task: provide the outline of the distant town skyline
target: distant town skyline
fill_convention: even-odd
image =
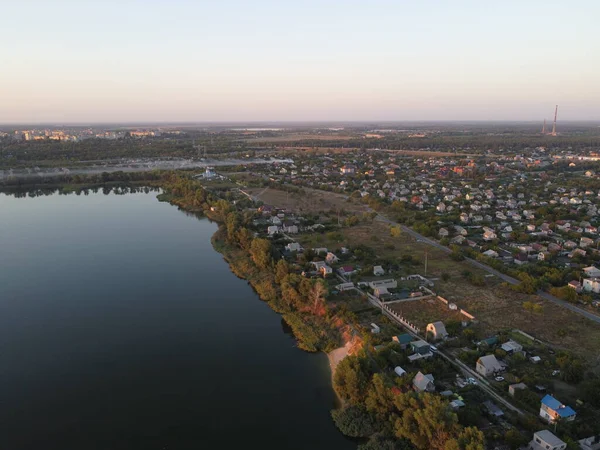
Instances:
[[[600,4],[593,1],[564,2],[560,0],[492,3],[468,0],[455,2],[349,1],[307,1],[299,2],[226,0],[219,2],[111,0],[78,2],[25,0],[3,4],[3,21],[0,38],[5,43],[0,81],[0,124],[155,122],[207,122],[468,121],[473,120],[552,121],[556,103],[559,107],[559,121],[600,120],[600,43],[593,23],[600,12]]]

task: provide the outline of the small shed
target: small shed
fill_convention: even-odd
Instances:
[[[394,371],[398,376],[402,376],[406,374],[407,373],[402,367],[398,366],[396,367],[395,367]]]

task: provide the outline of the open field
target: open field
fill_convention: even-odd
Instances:
[[[309,213],[315,213],[342,210],[356,212],[367,212],[368,208],[364,205],[353,201],[348,201],[347,197],[339,194],[305,188],[303,188],[305,194],[297,193],[289,193],[280,190],[269,188],[249,188],[243,190],[247,193],[256,197],[265,203],[279,208],[283,208],[293,211],[298,214]]]
[[[428,323],[439,321],[445,322],[454,321],[469,320],[457,311],[452,311],[443,303],[435,298],[430,298],[411,301],[393,303],[389,305],[391,309],[407,319],[424,331]]]
[[[280,142],[286,142],[310,140],[331,141],[348,140],[356,138],[358,136],[342,135],[333,135],[311,134],[291,134],[287,135],[268,137],[258,137],[244,138],[243,141],[250,143],[254,142],[259,143],[266,143],[271,142],[275,143]]]
[[[364,244],[374,249],[378,257],[399,261],[402,256],[411,255],[414,263],[410,265],[400,263],[401,269],[398,275],[417,273],[425,275],[425,256],[427,252],[427,277],[435,280],[434,291],[475,316],[484,335],[492,335],[498,331],[518,328],[541,340],[559,348],[568,349],[581,356],[593,367],[600,368],[600,326],[576,314],[539,297],[516,293],[506,286],[497,277],[487,277],[488,273],[465,262],[453,261],[446,253],[420,242],[405,234],[395,238],[391,236],[387,225],[376,221],[371,224],[340,229],[344,239],[336,241],[333,235],[315,233],[301,236],[297,239],[306,247],[316,246],[337,249],[343,246],[353,246]],[[423,311],[417,310],[423,301],[400,303],[410,319],[422,325],[445,317],[444,306],[439,300],[433,308],[427,304]],[[536,313],[525,310],[522,304],[527,301],[541,304],[544,312]],[[476,286],[464,277],[466,270],[483,281],[483,286]],[[443,272],[450,277],[446,282],[441,279]]]

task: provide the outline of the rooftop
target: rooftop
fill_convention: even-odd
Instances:
[[[535,433],[535,435],[541,440],[552,447],[555,447],[560,446],[566,444],[551,432],[547,430],[542,430]]]
[[[542,404],[553,410],[557,412],[560,417],[569,417],[577,414],[570,406],[564,405],[554,397],[550,395],[546,395],[542,400]]]

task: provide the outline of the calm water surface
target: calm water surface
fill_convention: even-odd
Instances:
[[[328,414],[334,402],[326,356],[307,354],[294,347],[294,339],[286,333],[279,316],[262,303],[246,282],[235,277],[209,241],[217,225],[187,215],[155,199],[155,194],[106,195],[100,194],[19,198],[0,196],[0,448],[10,450],[96,450],[261,448],[266,449],[351,449],[357,447],[336,430]]]

